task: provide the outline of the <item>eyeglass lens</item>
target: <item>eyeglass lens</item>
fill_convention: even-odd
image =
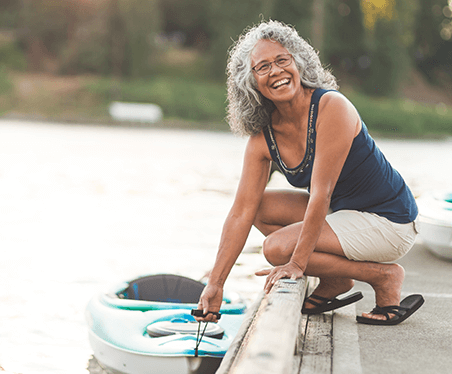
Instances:
[[[280,56],[275,60],[271,62],[265,62],[257,64],[253,69],[258,75],[262,75],[266,74],[271,70],[272,66],[273,62],[274,63],[279,67],[285,67],[289,65],[292,61],[292,57],[290,54],[286,54]]]

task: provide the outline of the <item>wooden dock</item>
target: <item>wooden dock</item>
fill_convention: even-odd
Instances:
[[[236,337],[224,358],[216,374],[305,374],[312,373],[321,374],[332,373],[332,312],[311,316],[301,315],[302,304],[306,294],[311,292],[316,279],[304,277],[295,281],[287,279],[280,279],[266,296],[263,291],[248,310],[243,323]]]

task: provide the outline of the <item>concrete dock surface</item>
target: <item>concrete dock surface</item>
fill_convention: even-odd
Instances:
[[[430,253],[422,243],[418,241],[410,252],[398,262],[405,268],[406,275],[401,299],[411,294],[422,294],[425,300],[424,305],[404,322],[395,326],[377,326],[357,324],[353,315],[371,311],[375,305],[372,287],[357,281],[353,291],[361,291],[365,297],[355,304],[333,312],[333,339],[332,370],[333,374],[348,374],[361,373],[365,374],[394,373],[452,373],[452,289],[452,262],[440,259]]]

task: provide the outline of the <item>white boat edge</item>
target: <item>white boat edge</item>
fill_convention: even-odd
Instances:
[[[126,350],[118,347],[102,339],[93,332],[89,330],[89,341],[95,357],[101,366],[114,374],[153,374],[157,373],[162,374],[188,374],[196,371],[206,357],[166,356],[158,356],[154,354],[148,354]],[[206,359],[221,360],[221,358],[209,358]]]
[[[422,240],[429,251],[442,259],[452,260],[452,210],[450,210],[452,205],[448,201],[444,200],[444,196],[451,196],[451,191],[430,191],[422,195],[416,200],[419,208],[419,215],[418,219],[419,225],[419,233]]]

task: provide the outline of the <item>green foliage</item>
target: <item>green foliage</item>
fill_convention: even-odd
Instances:
[[[435,106],[423,104],[407,100],[394,100],[382,98],[373,98],[358,94],[347,95],[359,111],[361,117],[368,127],[370,131],[385,135],[404,136],[410,136],[437,135],[452,134],[452,107],[441,104]]]
[[[368,52],[366,42],[366,37],[360,5],[360,0],[351,0],[347,1],[330,1],[328,5],[326,15],[327,32],[325,36],[325,62],[328,62],[334,70],[341,70],[362,78],[367,72],[367,57]]]
[[[311,20],[313,0],[211,0],[209,4],[209,9],[210,15],[208,20],[210,27],[211,42],[210,57],[210,70],[213,77],[219,79],[224,79],[227,59],[227,53],[234,41],[236,41],[245,29],[259,23],[263,19],[274,19],[294,26],[305,39],[309,39],[312,35],[312,24]]]
[[[97,97],[101,97],[106,108],[112,99],[128,102],[154,103],[161,106],[166,118],[177,118],[198,121],[211,121],[224,123],[226,91],[224,85],[219,83],[209,83],[161,76],[150,80],[133,80],[121,82],[117,88],[112,80],[102,79],[87,87],[89,93]],[[369,97],[355,92],[346,95],[357,108],[362,118],[371,132],[387,136],[415,136],[452,134],[452,108],[442,104],[434,106],[422,104],[406,100]],[[115,93],[113,89],[118,89],[119,96]]]
[[[152,71],[154,54],[156,53],[154,40],[160,29],[160,15],[157,0],[129,0],[119,2],[119,12],[120,22],[124,27],[122,61],[118,61],[125,69],[126,75],[132,77],[141,77],[148,76]],[[117,40],[112,40],[113,45]]]
[[[410,49],[411,55],[416,65],[433,83],[448,86],[452,85],[452,38],[447,39],[448,35],[444,35],[444,29],[448,29],[452,28],[452,18],[450,13],[443,13],[443,9],[447,6],[448,0],[424,0],[420,2],[420,9],[416,14],[416,18],[414,24],[414,30],[415,40]],[[445,14],[450,15],[447,18]]]
[[[21,17],[22,41],[28,50],[28,54],[33,61],[32,68],[39,70],[43,69],[42,60],[54,59],[59,67],[60,72],[73,74],[89,72],[107,75],[112,74],[116,76],[146,76],[152,73],[153,58],[156,52],[154,42],[156,34],[160,32],[160,21],[158,0],[110,0],[102,2],[85,2],[69,0],[22,0]]]
[[[397,91],[400,80],[400,75],[406,66],[406,62],[403,55],[403,49],[401,49],[400,42],[397,38],[397,23],[391,20],[379,19],[375,25],[374,36],[372,46],[369,53],[370,61],[369,73],[364,82],[363,87],[365,93],[374,96],[394,96]]]
[[[71,11],[70,2],[66,1],[42,0],[22,0],[21,14],[22,22],[22,27],[24,40],[28,45],[34,40],[38,40],[42,42],[45,47],[46,52],[53,54],[58,54],[67,40],[67,33],[68,27],[71,17]]]
[[[312,39],[312,11],[314,0],[275,0],[272,8],[266,16],[269,18],[283,22],[290,25],[294,26],[302,37],[307,40]]]
[[[395,5],[387,15],[381,15],[376,8],[371,16],[378,19],[374,28],[365,29],[363,23],[364,0],[115,0],[93,1],[67,0],[1,0],[0,5],[0,27],[13,27],[21,39],[21,44],[27,51],[29,69],[39,70],[52,69],[64,73],[77,74],[86,72],[121,77],[147,77],[161,72],[163,67],[159,63],[159,55],[173,43],[167,36],[171,34],[180,36],[179,43],[186,47],[195,48],[204,53],[203,77],[224,81],[228,50],[244,29],[265,19],[274,19],[293,25],[305,39],[316,44],[314,48],[322,50],[321,59],[337,72],[344,71],[355,78],[366,93],[376,95],[395,95],[404,75],[414,61],[434,82],[452,82],[452,58],[450,52],[451,41],[440,37],[440,31],[445,28],[452,29],[452,19],[443,10],[449,0],[397,0],[384,2]],[[171,71],[172,67],[163,70]]]
[[[355,82],[366,94],[376,96],[395,96],[411,67],[411,63],[407,50],[414,42],[414,24],[415,15],[418,10],[418,0],[395,0],[394,3],[386,2],[387,9],[384,11],[378,7],[373,10],[377,13],[367,14],[373,20],[372,27],[367,23],[367,30],[364,26],[363,0],[330,0],[327,15],[328,32],[326,36],[326,52],[327,60],[336,72],[345,72],[353,77]]]
[[[26,70],[27,66],[27,62],[24,54],[22,50],[18,47],[17,42],[14,40],[0,45],[0,66],[6,67],[10,69],[21,71]]]
[[[13,85],[10,79],[8,72],[6,68],[2,66],[0,66],[0,96],[3,95],[7,95],[11,93],[13,88]]]
[[[397,19],[400,25],[400,38],[404,49],[408,50],[412,48],[415,42],[415,37],[416,23],[417,17],[421,10],[421,4],[429,1],[423,0],[397,0],[396,3]]]
[[[225,109],[226,91],[223,84],[209,83],[166,77],[160,77],[148,80],[135,80],[123,81],[119,84],[119,88],[115,86],[114,82],[104,79],[93,85],[88,86],[89,91],[103,97],[106,104],[113,98],[119,101],[145,103],[153,103],[161,106],[166,117],[173,117],[191,120],[208,121],[222,121],[225,116]]]
[[[225,114],[225,87],[208,81],[224,82],[228,50],[244,29],[265,19],[274,19],[293,25],[305,39],[319,43],[313,47],[322,50],[321,59],[340,75],[344,72],[365,95],[357,97],[357,102],[362,103],[369,127],[389,131],[396,128],[398,132],[420,132],[431,128],[426,123],[434,123],[437,129],[449,131],[450,123],[449,111],[416,105],[397,101],[389,103],[375,98],[385,96],[396,97],[406,72],[415,64],[434,82],[450,88],[452,84],[452,38],[442,31],[452,29],[452,13],[445,10],[449,0],[397,0],[384,2],[392,9],[386,15],[374,8],[372,28],[364,22],[365,0],[118,0],[92,1],[68,0],[1,0],[0,5],[0,28],[10,28],[7,42],[0,41],[0,64],[11,70],[33,69],[39,71],[47,69],[67,74],[93,73],[125,80],[113,91],[109,80],[92,88],[107,102],[111,100],[154,102],[161,105],[167,115],[197,120],[222,120]],[[4,69],[0,73],[0,92],[11,92],[11,83]],[[184,47],[199,52],[194,54],[172,53],[171,50],[180,48],[181,39]],[[182,35],[178,44],[162,33]]]
[[[0,3],[0,29],[5,28],[9,28],[16,27],[18,23],[19,16],[20,2],[16,0],[2,0]]]
[[[184,46],[193,47],[203,50],[207,49],[210,41],[211,33],[208,20],[210,16],[209,9],[209,0],[165,0],[160,2],[162,21],[162,31],[167,34],[176,34],[183,40],[179,40]]]
[[[60,72],[64,74],[75,74],[79,72],[86,72],[107,75],[110,73],[110,50],[108,29],[105,27],[105,23],[103,19],[99,18],[82,25],[84,32],[77,33],[69,39],[67,43],[60,53]],[[89,35],[89,42],[85,41]]]
[[[219,79],[224,79],[227,59],[227,51],[246,27],[259,22],[262,8],[266,1],[256,0],[212,0],[209,5],[209,10],[210,16],[208,22],[211,30],[210,67],[210,71],[213,77]]]
[[[161,75],[178,79],[197,80],[202,81],[210,81],[208,72],[209,66],[209,61],[207,53],[202,53],[192,49],[173,49],[166,51],[161,51],[158,61],[154,66],[155,75]]]

